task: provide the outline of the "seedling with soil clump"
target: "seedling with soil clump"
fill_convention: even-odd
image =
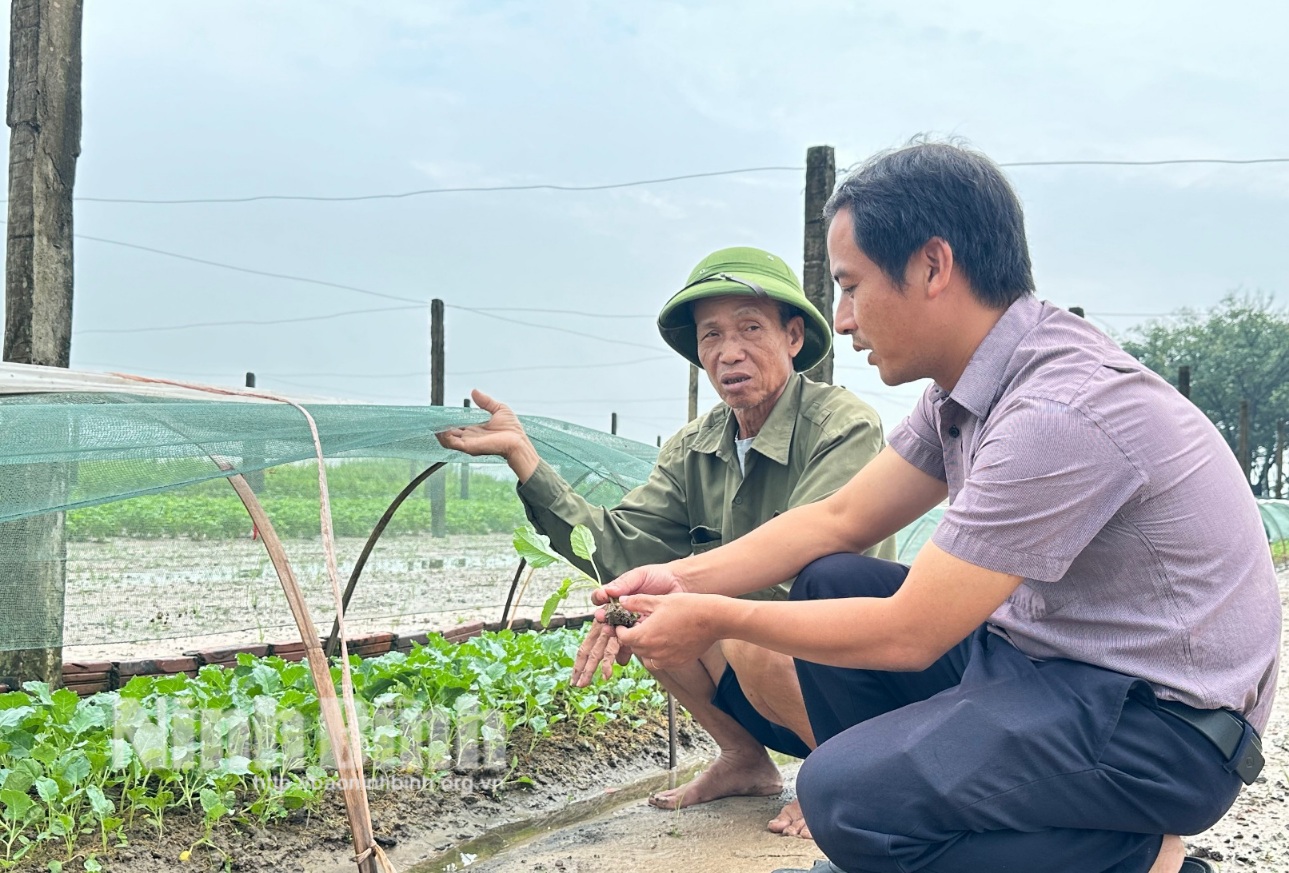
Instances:
[[[591,565],[595,578],[591,577],[551,548],[549,538],[536,532],[529,524],[515,530],[513,542],[516,553],[536,569],[561,562],[576,573],[565,578],[558,589],[545,601],[540,620],[543,625],[548,625],[558,606],[575,591],[595,589],[604,585],[593,557],[596,550],[593,535],[585,525],[577,524],[570,534],[570,545],[574,554]],[[641,616],[622,607],[616,598],[612,598],[605,610],[605,622],[611,626],[632,627]]]

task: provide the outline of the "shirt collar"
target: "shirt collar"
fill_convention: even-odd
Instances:
[[[793,373],[766,421],[754,439],[751,447],[765,457],[785,466],[789,461],[791,441],[800,408],[804,377],[799,373]],[[717,455],[722,458],[734,458],[734,441],[737,436],[737,421],[729,407],[723,406],[707,416],[691,446],[692,450]]]
[[[1003,391],[1006,383],[1005,377],[1011,360],[1024,337],[1039,322],[1043,305],[1033,294],[1025,294],[1010,305],[977,348],[952,391],[946,393],[937,386],[937,399],[948,397],[980,419],[985,419]]]

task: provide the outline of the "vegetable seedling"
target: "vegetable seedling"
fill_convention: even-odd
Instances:
[[[513,542],[516,552],[532,566],[538,568],[562,563],[572,570],[574,575],[567,576],[556,591],[546,599],[541,615],[541,623],[546,626],[561,603],[575,591],[593,589],[604,585],[594,558],[596,547],[593,536],[586,526],[579,524],[573,527],[570,537],[570,546],[576,556],[590,563],[596,578],[590,577],[558,553],[551,547],[549,538],[536,532],[529,524],[515,530]],[[611,598],[605,613],[605,623],[616,626],[632,627],[641,616],[622,607],[616,598]]]

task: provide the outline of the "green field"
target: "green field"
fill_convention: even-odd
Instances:
[[[246,536],[252,527],[247,512],[226,481],[220,480],[197,483],[182,489],[73,510],[67,514],[67,532],[71,540],[99,540],[115,537],[146,538],[180,537],[214,539]],[[407,461],[361,460],[329,465],[327,471],[334,531],[338,537],[366,537],[397,493],[413,478]],[[469,499],[460,498],[459,468],[453,465],[435,474],[446,478],[445,516],[448,534],[479,534],[509,532],[524,522],[524,515],[512,482],[477,473],[470,478]],[[319,509],[317,477],[315,464],[283,465],[265,471],[259,498],[280,536],[291,538],[319,536]],[[431,506],[424,487],[405,501],[386,530],[391,535],[426,532],[431,528]],[[82,481],[94,475],[96,470],[81,468]]]

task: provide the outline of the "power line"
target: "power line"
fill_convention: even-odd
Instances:
[[[231,198],[156,199],[77,197],[78,201],[91,202],[158,205],[241,203],[268,201],[348,202],[401,199],[429,195],[456,193],[504,192],[546,190],[575,192],[608,190],[749,173],[781,171],[802,171],[802,167],[766,166],[707,172],[595,185],[540,184],[454,187],[423,189],[404,192],[347,196],[280,195],[259,195]]]
[[[402,192],[344,196],[302,195],[254,195],[241,197],[160,199],[128,198],[76,197],[76,201],[120,204],[153,205],[231,204],[273,201],[334,202],[351,202],[404,199],[421,196],[458,193],[520,192],[542,190],[576,192],[609,190],[760,172],[801,172],[805,168],[797,166],[764,166],[733,169],[593,185],[577,185],[546,183],[522,185],[466,186],[421,189]],[[1011,161],[998,163],[1002,167],[1117,166],[1235,165],[1289,164],[1289,156],[1246,159],[1188,158],[1148,160],[1112,159]]]
[[[998,166],[1007,167],[1081,166],[1155,166],[1178,165],[1248,165],[1289,163],[1289,157],[1275,157],[1273,158],[1240,159],[1195,158],[1191,159],[1133,160],[1064,160],[1042,161],[1024,161],[1001,163]]]
[[[420,300],[327,281],[242,267],[176,253],[131,243],[79,234],[75,234],[76,238],[138,250],[177,259],[248,274],[323,286],[391,300],[428,305],[428,301]]]
[[[563,370],[600,369],[611,367],[631,365],[667,359],[673,359],[673,355],[657,355],[628,361],[608,363],[558,365],[524,366],[524,371],[547,370]],[[445,375],[454,376],[485,375],[499,373],[511,373],[515,372],[515,367],[507,367],[484,370],[450,372]]]
[[[414,309],[423,310],[423,305],[354,310],[323,315],[270,320],[238,320],[210,322],[187,323],[175,325],[134,328],[77,330],[73,333],[78,335],[91,334],[125,334],[174,331],[201,328],[233,326],[263,326],[326,320],[363,314],[405,311]]]
[[[261,375],[267,378],[334,378],[357,379],[386,379],[420,377],[430,376],[429,370],[398,373],[333,373],[310,372],[282,373],[262,372]],[[599,369],[632,365],[666,359],[672,359],[672,355],[656,355],[627,361],[600,363],[530,366],[524,365],[522,369],[526,372],[538,370],[566,370]],[[492,369],[468,371],[449,371],[444,374],[452,377],[515,372],[516,366]]]
[[[445,303],[445,307],[474,313],[486,317],[531,328],[538,328],[615,344],[619,346],[627,346],[657,351],[656,346],[622,340],[573,330],[551,325],[536,324],[516,319],[508,318],[496,314],[492,312],[463,306]]]
[[[527,312],[549,314],[559,314],[608,319],[648,319],[653,320],[657,318],[657,314],[612,314],[587,312],[578,310],[508,307],[479,307],[471,310],[478,313],[495,312]]]
[[[283,280],[300,282],[351,291],[370,296],[412,303],[424,308],[429,302],[357,287],[299,276],[252,269],[121,241],[77,234],[77,238],[124,247],[223,269]],[[445,303],[446,307],[475,313],[486,317],[530,327],[560,332],[606,342],[656,350],[655,346],[628,342],[558,327],[511,319],[495,314],[494,310],[540,312],[614,318],[652,318],[653,316],[619,315],[600,315],[572,310],[546,310],[535,308],[516,309],[500,307],[477,308]],[[341,315],[397,310],[392,308],[385,310],[361,310],[333,315],[271,321],[246,321],[201,323],[152,328],[78,331],[78,333],[124,333],[184,329],[195,327],[273,324],[283,324],[337,317]],[[418,307],[402,307],[396,309],[409,309]]]
[[[1097,316],[1108,317],[1174,317],[1177,313],[1146,312],[1107,312],[1098,310],[1092,313]]]

